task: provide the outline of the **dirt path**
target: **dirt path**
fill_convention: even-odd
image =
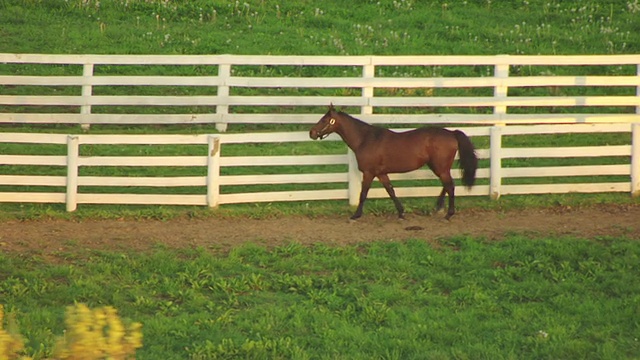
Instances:
[[[640,206],[626,205],[622,206],[597,206],[574,209],[568,208],[559,208],[502,212],[488,211],[467,211],[459,213],[449,223],[438,216],[426,216],[410,215],[403,222],[394,217],[366,215],[357,222],[350,222],[344,217],[321,217],[315,218],[290,216],[273,219],[258,220],[245,218],[193,220],[181,219],[168,221],[132,220],[93,220],[77,222],[60,220],[48,221],[9,221],[0,223],[0,252],[19,252],[25,255],[38,255],[50,258],[66,257],[74,253],[98,250],[146,251],[160,244],[171,248],[202,247],[214,250],[225,250],[242,243],[251,242],[268,245],[275,245],[293,242],[307,244],[320,242],[330,244],[350,244],[374,240],[386,240],[393,241],[416,238],[432,241],[458,235],[469,235],[497,240],[508,234],[521,233],[531,236],[571,236],[589,238],[603,236],[624,237],[640,239]]]

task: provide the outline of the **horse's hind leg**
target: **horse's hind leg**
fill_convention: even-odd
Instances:
[[[455,188],[453,179],[450,170],[454,161],[455,156],[457,149],[455,146],[451,146],[451,151],[442,151],[432,157],[431,161],[427,164],[429,167],[440,180],[443,186],[443,188],[438,198],[436,206],[436,210],[441,210],[444,206],[444,197],[446,193],[449,197],[448,210],[444,218],[448,220],[455,214],[455,197],[454,192]]]
[[[451,192],[448,189],[448,185],[446,184],[451,184],[453,187],[453,181],[451,177],[450,172],[446,171],[442,171],[433,166],[430,162],[428,165],[435,175],[440,179],[443,186],[442,190],[439,195],[437,199],[436,204],[435,213],[440,213],[444,208],[444,204],[445,196]],[[451,200],[451,194],[450,197]]]
[[[444,187],[443,188],[439,196],[438,197],[436,204],[435,212],[438,213],[444,210],[444,200],[446,195],[446,191]]]
[[[442,203],[444,203],[444,193],[446,192],[449,198],[447,214],[445,215],[445,219],[448,220],[454,215],[455,211],[455,186],[452,178],[450,172],[445,173],[441,174],[440,178],[443,185],[443,190],[441,196]],[[438,201],[440,202],[440,197]]]
[[[404,219],[404,208],[400,201],[397,197],[395,193],[394,189],[387,174],[378,175],[378,180],[380,180],[388,194],[393,201],[398,213],[399,219]]]

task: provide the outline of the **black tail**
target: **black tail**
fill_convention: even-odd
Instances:
[[[473,145],[468,136],[461,131],[455,129],[454,134],[458,142],[459,154],[459,166],[462,171],[462,183],[469,188],[470,188],[474,185],[476,177],[476,172],[478,165],[478,159]]]

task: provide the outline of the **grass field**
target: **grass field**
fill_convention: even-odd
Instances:
[[[51,358],[55,339],[62,334],[65,307],[76,302],[115,306],[125,320],[143,322],[144,344],[137,359],[634,359],[640,357],[639,241],[631,238],[553,238],[541,233],[532,237],[513,235],[498,243],[466,236],[428,242],[421,238],[406,242],[377,241],[355,246],[303,246],[293,242],[287,246],[265,247],[251,244],[223,251],[201,248],[177,251],[160,246],[147,254],[123,250],[73,251],[55,263],[37,254],[0,253],[0,303],[18,321],[19,331],[27,338],[25,355],[38,359]],[[640,54],[640,4],[637,0],[465,1],[329,1],[115,0],[0,0],[0,52],[13,53],[358,55],[629,54]],[[61,205],[0,204],[0,220],[60,217],[81,221],[87,218],[157,218],[222,216],[255,217],[292,214],[344,216],[350,211],[342,202],[321,201],[310,208],[298,203],[233,206],[213,212],[201,208],[181,207],[86,206],[69,215]],[[508,209],[559,205],[577,206],[598,203],[638,204],[626,194],[561,195],[504,197],[497,202],[484,198],[461,198],[457,208]],[[483,68],[405,68],[379,70],[394,76],[461,76],[488,71]],[[93,127],[90,133],[201,133],[214,131],[212,127]],[[81,68],[0,65],[0,74],[79,74]],[[624,144],[629,140],[607,134],[595,137],[581,135],[562,138],[573,145]],[[78,126],[1,126],[0,131],[80,133]],[[343,144],[324,144],[308,148],[273,148],[274,153],[315,153],[320,146],[326,151],[345,152]],[[263,76],[284,74],[301,69],[246,67],[238,71]],[[528,137],[505,145],[542,146],[559,141],[558,137]],[[210,71],[203,68],[157,67],[146,71],[168,75]],[[394,213],[393,204],[384,199],[368,202],[368,213]],[[520,68],[523,74],[565,74],[567,68]],[[0,94],[35,94],[36,88],[0,88]],[[404,201],[409,209],[424,209],[424,198]],[[606,69],[617,74],[636,74],[632,66]],[[3,151],[29,152],[38,150],[0,145]],[[87,148],[90,154],[111,154],[115,149]],[[248,125],[232,131],[272,130]],[[56,88],[57,94],[74,94],[78,89]],[[52,147],[44,152],[57,155],[65,149]],[[124,70],[115,67],[98,70],[109,74]],[[615,89],[621,94],[634,93],[635,89]],[[229,150],[263,152],[262,148]],[[172,149],[186,154],[194,149]]]
[[[29,341],[29,355],[47,359],[56,336],[62,335],[61,319],[65,305],[75,302],[115,306],[123,317],[144,323],[144,346],[137,354],[139,359],[372,359],[614,359],[633,358],[640,353],[637,317],[640,306],[637,265],[640,245],[636,240],[603,238],[591,240],[570,238],[533,240],[514,235],[501,243],[461,237],[430,243],[420,240],[403,243],[379,242],[340,247],[321,245],[307,247],[293,243],[273,248],[249,244],[219,254],[208,249],[174,250],[159,248],[149,254],[100,252],[70,253],[63,264],[44,263],[38,256],[18,257],[0,255],[1,292],[8,307],[20,321],[20,328]]]
[[[632,0],[586,1],[526,1],[518,0],[496,1],[477,0],[459,1],[412,1],[408,0],[356,1],[350,7],[338,0],[331,0],[322,2],[249,0],[245,1],[85,0],[54,1],[40,0],[3,0],[0,4],[4,15],[0,21],[2,32],[0,47],[3,52],[73,53],[234,54],[330,54],[334,55],[381,54],[588,54],[637,53],[640,49],[640,33],[637,20],[640,4]]]

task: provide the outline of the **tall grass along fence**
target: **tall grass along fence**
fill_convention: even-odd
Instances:
[[[229,203],[347,199],[355,205],[360,187],[360,176],[352,154],[332,135],[324,145],[310,144],[306,132],[236,133],[224,131],[232,124],[314,124],[331,101],[367,122],[388,125],[440,124],[466,131],[480,150],[479,184],[470,190],[459,187],[457,194],[498,197],[502,195],[577,192],[640,192],[640,55],[603,56],[357,56],[353,57],[291,56],[184,56],[0,54],[0,124],[145,124],[215,124],[222,133],[202,135],[79,135],[0,132],[0,201],[65,203],[71,212],[80,204],[172,204],[216,206]],[[427,169],[393,176],[399,196],[436,196],[441,188]],[[373,188],[370,197],[386,197],[384,189]]]
[[[60,147],[58,155],[26,154],[0,154],[0,162],[8,168],[27,169],[31,174],[0,174],[0,202],[31,202],[66,203],[67,210],[72,211],[80,204],[158,204],[214,206],[233,203],[346,199],[356,205],[360,184],[360,175],[353,155],[349,151],[342,154],[221,156],[225,148],[238,144],[305,143],[310,141],[306,132],[197,135],[87,135],[0,133],[0,142],[22,144],[29,150],[34,143]],[[489,195],[495,198],[503,194],[533,194],[579,192],[630,192],[636,195],[640,192],[640,124],[567,124],[561,125],[491,126],[463,128],[471,137],[489,137],[489,148],[478,149],[479,158],[484,159],[478,172],[479,184],[470,190],[458,186],[459,195]],[[539,147],[503,147],[503,140],[524,135],[554,136],[565,134],[614,134],[631,139],[631,145],[567,146]],[[410,173],[392,175],[392,179],[400,184],[396,190],[400,197],[438,196],[440,186],[427,169]],[[113,147],[143,145],[145,155],[90,155],[101,146]],[[193,147],[194,155],[166,155],[166,148],[173,149],[176,145]],[[383,188],[374,188],[369,197],[387,197]],[[193,168],[191,175],[176,175],[179,171],[171,168]],[[581,165],[562,164],[567,160],[582,160]],[[168,169],[164,173],[148,170],[153,168]],[[341,140],[334,135],[326,140]],[[304,168],[317,169],[304,173]],[[94,168],[102,168],[102,172],[94,172]]]

